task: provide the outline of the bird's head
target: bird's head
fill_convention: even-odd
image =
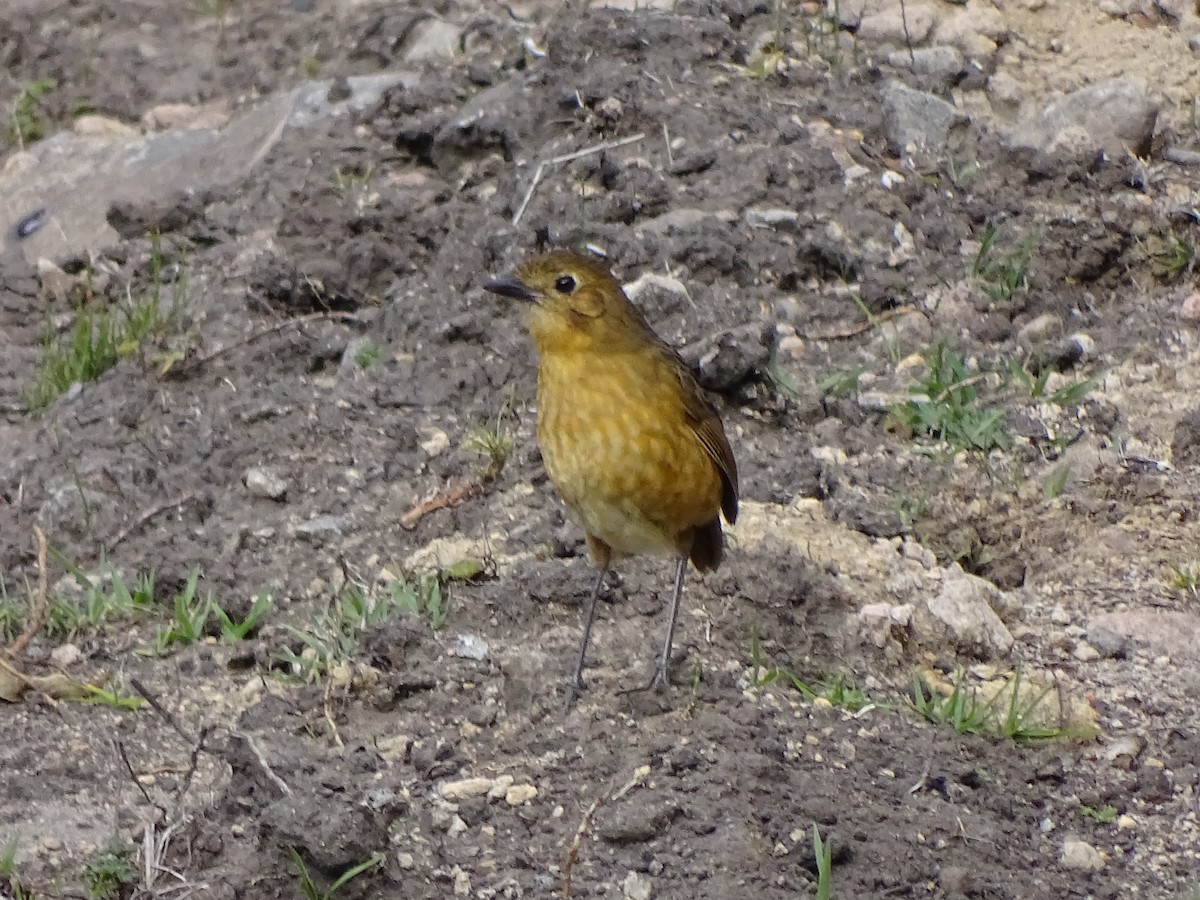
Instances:
[[[620,285],[599,261],[572,251],[561,250],[531,258],[520,265],[514,274],[489,280],[483,287],[490,292],[529,303],[527,316],[529,328],[540,353],[615,350],[626,341],[636,341],[648,328],[641,315],[626,297]]]

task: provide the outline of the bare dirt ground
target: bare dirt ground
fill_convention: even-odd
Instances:
[[[128,710],[29,691],[0,707],[0,845],[14,848],[0,875],[0,897],[305,897],[293,850],[321,888],[380,853],[380,863],[338,887],[335,897],[793,898],[816,891],[813,825],[832,845],[834,897],[1193,898],[1200,895],[1200,600],[1198,355],[1192,250],[1198,243],[1195,172],[1156,158],[1069,159],[1033,170],[981,119],[954,150],[912,166],[889,147],[879,89],[891,72],[870,53],[801,38],[812,9],[781,20],[778,4],[682,2],[650,11],[441,3],[461,38],[453,58],[404,63],[421,76],[359,117],[291,131],[245,182],[144,214],[162,236],[134,229],[97,259],[55,261],[70,272],[110,272],[97,295],[65,303],[18,251],[0,267],[5,423],[0,436],[0,638],[11,647],[33,616],[43,574],[52,616],[8,664],[36,678],[58,670],[156,704]],[[672,696],[621,695],[647,676],[671,582],[665,563],[623,563],[597,623],[588,694],[567,712],[563,692],[592,575],[581,538],[546,481],[533,437],[534,357],[517,312],[480,291],[481,280],[547,245],[601,248],[625,282],[649,273],[676,280],[638,295],[655,329],[698,361],[716,395],[741,468],[744,511],[727,566],[688,585]],[[429,11],[395,4],[176,4],[29,1],[0,12],[4,108],[35,79],[55,79],[39,113],[60,127],[84,108],[129,123],[159,103],[246,105],[303,80],[388,70],[429,23]],[[49,323],[65,329],[82,308],[157,291],[173,306],[165,331],[41,412],[27,409]],[[1044,740],[955,733],[912,709],[913,672],[944,685],[965,669],[972,684],[1020,673],[1062,701],[1062,732]],[[902,615],[880,632],[870,614],[928,579],[949,584],[957,566],[992,583],[1010,644],[938,642]],[[1159,48],[1178,49],[1161,122],[1185,146],[1195,66],[1180,30],[1109,17],[1094,32],[1153,37],[1114,41],[1099,74],[1160,66]],[[1017,10],[1031,104],[1073,87],[1085,31],[1052,53],[1042,46],[1066,13],[1026,3]],[[236,621],[268,594],[272,608],[243,640],[230,640],[211,615],[199,641],[157,642],[190,575]],[[1001,438],[981,450],[937,440],[901,414],[910,386],[924,384],[932,406]],[[155,581],[144,603],[88,613],[70,568]],[[866,693],[867,706],[808,696],[784,677],[758,684],[776,666],[815,686],[842,678]],[[135,873],[106,895],[97,891],[97,855],[128,841]],[[941,391],[923,382],[940,348],[966,368]],[[513,451],[494,473],[479,434],[512,435]],[[786,67],[761,67],[762,34],[788,46]],[[544,170],[530,190],[538,161],[612,144]],[[54,550],[39,567],[36,525]]]

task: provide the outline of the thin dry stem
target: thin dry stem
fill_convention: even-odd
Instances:
[[[573,161],[582,157],[627,145],[644,139],[645,133],[640,133],[620,139],[601,143],[570,153],[561,155],[538,163],[528,189],[512,220],[512,225],[517,225],[522,217],[547,167]]]
[[[49,601],[47,562],[47,540],[41,528],[34,524],[33,528],[38,544],[37,560],[38,574],[37,590],[30,620],[22,632],[13,642],[8,649],[9,654],[15,657],[21,653],[41,628],[44,621]]]

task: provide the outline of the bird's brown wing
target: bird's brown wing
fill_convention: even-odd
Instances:
[[[655,347],[663,360],[679,379],[689,425],[717,468],[722,482],[721,508],[727,522],[734,524],[737,518],[739,497],[737,465],[717,410],[708,399],[694,376],[691,368],[679,355],[677,351],[663,340],[653,329],[636,306],[626,300],[630,323],[644,334],[649,345]]]
[[[736,523],[739,497],[737,464],[718,413],[706,396],[686,364],[675,352],[671,351],[681,386],[688,420],[696,436],[717,468],[722,480],[721,508],[726,520],[731,524]]]

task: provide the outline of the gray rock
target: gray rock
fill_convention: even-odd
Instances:
[[[345,520],[339,517],[328,515],[323,515],[314,518],[298,526],[295,531],[297,538],[316,545],[326,544],[339,538],[343,535],[346,529]]]
[[[914,611],[913,624],[916,637],[920,644],[943,646],[948,644],[956,650],[981,659],[993,659],[1007,656],[1015,641],[995,610],[1006,606],[1008,602],[1001,591],[988,581],[963,572],[956,564],[946,569],[938,594],[921,598]]]
[[[842,0],[835,7],[838,17],[839,25],[844,28],[857,29],[863,17],[867,12],[867,0]]]
[[[1154,6],[1174,23],[1180,23],[1195,18],[1197,11],[1196,0],[1154,0]]]
[[[775,228],[783,230],[794,230],[800,219],[800,214],[794,210],[778,208],[759,208],[755,207],[746,209],[743,213],[743,221],[752,228]]]
[[[648,235],[664,235],[673,233],[690,231],[696,228],[701,224],[713,218],[722,218],[722,214],[694,208],[678,208],[642,222],[636,227],[636,232]]]
[[[289,127],[304,127],[315,122],[364,112],[378,102],[388,90],[399,85],[409,88],[415,87],[420,78],[414,73],[405,71],[390,71],[344,78],[343,91],[335,90],[335,79],[329,79],[302,84],[291,95],[290,107],[286,120]]]
[[[947,897],[973,896],[979,893],[978,886],[978,878],[972,870],[964,866],[947,866],[938,873],[938,884]]]
[[[46,259],[39,259],[36,264],[38,276],[43,289],[46,293],[61,301],[69,299],[74,291],[82,284],[79,277],[70,275],[51,261]]]
[[[1020,123],[1009,136],[1008,143],[1014,149],[1048,153],[1053,148],[1061,152],[1079,152],[1080,134],[1085,135],[1095,149],[1104,151],[1110,158],[1119,158],[1129,151],[1143,156],[1148,151],[1157,119],[1159,105],[1140,84],[1130,79],[1121,77],[1094,84],[1066,95]]]
[[[433,134],[429,155],[430,160],[443,176],[450,176],[465,162],[493,152],[505,151],[516,144],[516,137],[511,132],[514,107],[526,102],[519,81],[509,80],[483,90],[471,98],[450,118],[437,124]]]
[[[622,884],[622,892],[625,900],[650,900],[652,893],[652,881],[647,877],[631,870],[625,878]]]
[[[609,844],[622,845],[642,843],[662,836],[671,823],[679,814],[680,810],[673,804],[661,803],[656,807],[648,808],[643,803],[625,803],[610,813],[597,829],[597,833],[601,840]]]
[[[1144,751],[1147,743],[1143,736],[1136,734],[1128,734],[1106,740],[1103,747],[1103,758],[1117,768],[1130,770]]]
[[[282,502],[286,498],[288,483],[274,467],[253,467],[246,470],[243,476],[243,481],[249,492],[255,496]]]
[[[1072,653],[1073,658],[1080,662],[1092,662],[1101,658],[1100,652],[1089,644],[1085,643],[1081,643],[1077,645]]]
[[[1185,413],[1177,422],[1174,429],[1171,444],[1171,457],[1173,465],[1179,469],[1200,467],[1200,409],[1194,409]]]
[[[936,21],[936,16],[933,7],[921,4],[905,4],[883,9],[876,13],[863,16],[858,26],[857,37],[862,40],[893,43],[911,46],[923,43],[929,36]]]
[[[1088,629],[1086,636],[1089,645],[1095,648],[1103,658],[1123,658],[1128,655],[1129,645],[1129,638],[1102,626],[1093,626]]]
[[[1076,334],[1054,342],[1032,347],[1032,362],[1041,370],[1050,369],[1061,372],[1067,372],[1094,352],[1094,341],[1089,335]]]
[[[768,323],[752,323],[724,331],[716,335],[683,348],[680,355],[697,369],[701,386],[714,391],[727,391],[749,380],[760,372],[770,359],[775,339],[775,329]]]
[[[1102,628],[1146,645],[1154,652],[1182,659],[1200,660],[1200,616],[1187,612],[1179,612],[1154,608],[1143,608],[1100,614],[1090,622],[1089,634],[1095,628]]]
[[[1045,342],[1056,332],[1060,331],[1062,327],[1062,320],[1057,316],[1050,313],[1042,313],[1020,327],[1017,336],[1017,341],[1022,347],[1029,348]]]
[[[407,62],[419,62],[452,57],[461,51],[462,31],[460,27],[442,18],[431,16],[415,24],[406,39],[402,55]]]
[[[685,152],[676,158],[668,168],[670,174],[678,176],[701,173],[712,167],[718,158],[716,152],[713,148],[708,147]]]
[[[190,128],[143,135],[81,136],[64,131],[27,148],[25,164],[0,170],[0,259],[10,242],[15,242],[29,263],[43,257],[56,260],[84,257],[118,242],[118,234],[106,218],[109,210],[118,200],[139,209],[174,196],[199,194],[209,189],[245,179],[290,129],[364,110],[395,84],[415,85],[418,77],[410,73],[390,72],[348,79],[349,95],[333,103],[328,97],[332,81],[311,82],[262,102],[220,128]],[[48,225],[17,242],[14,230],[19,220],[32,210],[48,208]]]
[[[79,647],[73,643],[66,643],[53,648],[50,652],[50,659],[52,664],[57,668],[61,670],[66,670],[83,658],[83,654]]]
[[[456,656],[481,661],[487,658],[489,651],[489,646],[483,639],[476,635],[470,634],[459,634],[456,638],[454,651]]]
[[[638,305],[645,306],[653,300],[659,310],[680,305],[683,301],[692,302],[686,286],[677,279],[651,272],[647,272],[623,286],[627,298]]]
[[[934,95],[912,89],[896,81],[891,81],[883,89],[884,112],[887,135],[893,151],[902,156],[914,152],[934,156],[940,156],[948,144],[952,131],[964,128],[969,122],[969,117],[949,103]]]
[[[675,8],[678,0],[603,0],[596,6],[615,10],[645,12],[651,10],[662,12],[672,12]]]
[[[1118,18],[1126,18],[1135,13],[1148,16],[1152,13],[1151,5],[1145,0],[1101,0],[1096,6],[1101,13]]]
[[[1081,871],[1100,872],[1104,867],[1105,863],[1098,850],[1085,841],[1071,837],[1064,839],[1061,856],[1061,860],[1064,867]]]
[[[901,372],[891,371],[884,374],[862,372],[857,379],[855,397],[857,404],[865,410],[873,412],[887,412],[897,405],[911,401],[927,403],[929,398],[922,394],[915,394],[912,389],[916,384],[912,370],[906,370]]]
[[[1025,97],[1028,92],[1012,75],[1004,71],[993,73],[989,78],[986,85],[986,95],[994,113],[1014,119],[1019,112]]]
[[[896,68],[910,71],[917,75],[933,79],[947,86],[953,83],[963,71],[965,64],[964,58],[959,50],[951,46],[940,45],[914,49],[911,54],[906,51],[892,52],[887,59],[889,64]]]
[[[984,71],[991,69],[990,62],[995,54],[998,44],[1008,40],[1009,28],[1004,16],[990,3],[968,0],[966,7],[939,21],[933,37],[933,43],[955,46],[970,60],[981,66]]]

